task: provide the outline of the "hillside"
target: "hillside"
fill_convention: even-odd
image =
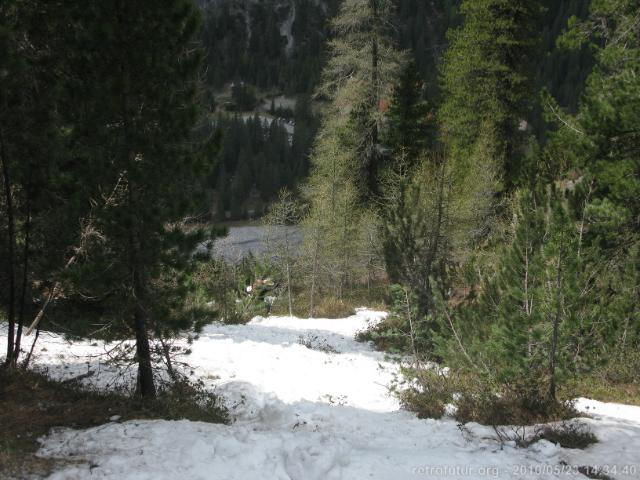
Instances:
[[[207,184],[215,190],[201,210],[211,210],[212,218],[220,220],[259,218],[281,187],[294,188],[307,177],[309,166],[309,155],[318,120],[314,118],[312,106],[307,106],[309,96],[316,88],[324,62],[325,44],[331,35],[329,23],[337,8],[338,0],[200,0],[204,18],[202,41],[206,51],[206,77],[212,109],[217,112],[216,123],[223,131],[220,156]],[[395,0],[396,43],[415,60],[425,84],[423,94],[432,106],[438,104],[440,59],[447,46],[446,30],[460,23],[459,0]],[[592,65],[592,59],[586,49],[576,53],[557,52],[554,41],[564,29],[569,17],[586,15],[586,3],[578,0],[545,0],[546,13],[541,28],[541,41],[536,80],[537,89],[547,88],[561,105],[572,110],[576,109],[582,85]],[[541,112],[536,110],[529,122],[538,136],[543,137],[544,125]],[[257,127],[249,122],[256,114],[263,117],[261,141],[249,141]],[[273,129],[288,128],[291,144],[278,146],[281,135]],[[301,96],[305,105],[297,111],[292,106]],[[286,108],[279,108],[277,98],[289,98]],[[279,119],[271,129],[271,118]],[[226,119],[219,120],[221,112]]]

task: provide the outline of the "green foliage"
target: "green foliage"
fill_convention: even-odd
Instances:
[[[318,80],[322,68],[324,45],[329,33],[328,21],[335,12],[338,2],[331,0],[316,3],[303,0],[293,0],[274,5],[275,2],[250,2],[244,4],[227,0],[203,5],[204,23],[202,42],[207,51],[207,84],[216,89],[231,81],[243,81],[262,88],[278,88],[290,93],[311,93]],[[291,38],[284,35],[281,28],[291,18]]]
[[[444,325],[443,331],[450,333],[441,337],[439,350],[447,363],[456,369],[473,372],[503,395],[515,399],[528,409],[540,412],[555,407],[556,387],[592,369],[594,351],[599,343],[597,310],[592,299],[594,270],[585,260],[579,225],[570,218],[567,203],[559,193],[533,194],[527,191],[519,193],[510,242],[501,249],[495,268],[491,274],[484,273],[484,279],[479,286],[480,293],[477,299],[461,304],[452,315],[447,305],[441,302],[438,308]]]
[[[332,23],[336,35],[329,43],[329,58],[322,75],[322,81],[318,93],[330,101],[325,113],[324,134],[319,137],[317,161],[318,166],[322,165],[322,149],[322,141],[333,143],[327,147],[343,150],[346,164],[358,199],[362,200],[378,193],[379,174],[383,171],[379,133],[382,116],[381,102],[389,93],[392,78],[396,73],[400,57],[391,38],[392,3],[388,0],[346,0]]]
[[[286,291],[289,315],[293,316],[293,296],[292,291],[298,279],[298,261],[294,234],[290,228],[299,224],[303,214],[303,209],[290,191],[283,189],[278,196],[278,201],[272,205],[268,213],[263,220],[266,227],[266,241],[270,257],[277,271],[279,282]]]
[[[423,100],[424,83],[419,74],[415,64],[412,60],[404,68],[397,83],[394,88],[387,120],[389,126],[386,135],[386,141],[391,148],[393,157],[402,160],[403,168],[411,168],[415,166],[423,152],[434,143],[435,139],[433,120],[429,118],[430,113],[428,104]]]
[[[309,110],[307,100],[301,97],[297,102],[294,116],[295,130],[291,136],[284,121],[276,118],[266,119],[257,115],[248,118],[222,115],[218,116],[213,123],[214,130],[220,133],[222,138],[217,162],[206,180],[207,185],[214,189],[212,204],[202,206],[205,211],[212,210],[212,219],[217,220],[256,218],[266,213],[269,203],[275,200],[280,189],[285,188],[293,189],[297,183],[307,175],[309,168],[309,153],[317,126],[315,119]]]
[[[531,109],[533,71],[536,63],[536,43],[541,7],[538,1],[524,0],[467,0],[462,2],[461,11],[464,18],[463,26],[449,32],[450,46],[445,55],[442,68],[442,80],[443,100],[439,114],[444,142],[455,156],[466,156],[472,151],[483,131],[494,132],[494,147],[502,173],[508,185],[518,184],[521,173],[525,133],[522,127]]]
[[[640,317],[637,304],[640,293],[638,259],[640,219],[640,164],[638,160],[640,119],[638,112],[640,84],[638,80],[638,71],[640,67],[640,47],[637,21],[638,5],[634,2],[620,0],[592,1],[588,18],[583,21],[573,20],[561,43],[578,45],[589,42],[597,64],[588,78],[579,111],[573,117],[558,110],[549,113],[557,128],[545,153],[545,161],[569,178],[568,183],[572,190],[572,205],[575,217],[580,219],[585,246],[586,261],[590,262],[599,273],[594,279],[594,291],[599,292],[593,301],[607,327],[601,334],[603,343],[602,356],[616,358],[638,348],[638,328]]]
[[[422,369],[420,370],[408,369],[402,372],[405,380],[410,385],[406,388],[397,391],[402,407],[410,411],[415,412],[418,418],[428,418],[439,419],[445,415],[447,405],[452,403],[456,392],[453,386],[453,382],[448,378],[446,374],[435,369]]]
[[[233,105],[230,110],[242,112],[243,111],[251,111],[256,107],[257,101],[254,90],[252,87],[242,82],[237,82],[232,85],[231,90]]]
[[[380,152],[380,125],[383,117],[379,104],[391,87],[391,78],[397,68],[398,56],[389,37],[391,4],[388,0],[346,0],[333,22],[335,34],[329,45],[330,54],[318,93],[326,102],[322,123],[312,155],[312,171],[304,193],[311,203],[308,216],[303,221],[305,236],[304,256],[309,262],[304,268],[310,295],[310,311],[314,311],[315,295],[331,286],[332,295],[342,299],[345,289],[365,278],[369,281],[377,265],[376,244],[377,217],[371,210],[372,202],[380,193],[380,175],[383,170],[383,158]]]
[[[443,153],[435,153],[425,156],[415,169],[388,176],[386,207],[383,211],[383,241],[387,272],[393,282],[398,282],[411,289],[418,297],[420,317],[426,316],[433,305],[433,295],[431,279],[435,279],[439,289],[448,284],[447,271],[454,263],[464,261],[468,251],[484,234],[494,201],[492,195],[495,190],[496,178],[489,154],[481,147],[475,154],[479,160],[468,167],[455,162]]]
[[[211,258],[198,262],[197,267],[190,277],[190,281],[193,287],[192,294],[188,297],[190,302],[206,312],[206,316],[203,320],[209,323],[215,319],[226,324],[245,324],[256,315],[266,315],[270,307],[265,298],[274,284],[272,279],[275,268],[268,262],[259,260],[252,256],[244,257],[239,264],[230,264],[223,260]],[[247,291],[248,286],[252,286],[252,291]]]

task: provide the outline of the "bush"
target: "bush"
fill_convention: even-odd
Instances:
[[[473,422],[491,426],[506,425],[526,426],[551,421],[564,420],[572,418],[577,414],[570,403],[559,402],[542,404],[532,406],[527,398],[510,391],[500,391],[488,385],[481,385],[468,382],[461,386],[454,404],[456,408],[455,418],[462,423]]]
[[[494,385],[491,380],[476,374],[465,372],[448,371],[444,372],[435,367],[428,369],[404,368],[401,372],[405,380],[404,388],[395,388],[403,408],[416,413],[419,418],[440,418],[445,414],[447,405],[451,405],[454,418],[461,423],[475,422],[489,426],[509,425],[522,426],[554,421],[560,421],[573,418],[576,414],[572,404],[560,402],[540,405],[533,409],[526,398],[509,391],[501,390]]]
[[[447,405],[453,403],[454,393],[453,382],[442,372],[435,370],[426,370],[404,369],[402,373],[410,386],[397,392],[402,407],[414,413],[420,418],[427,418],[438,419],[445,415]]]
[[[553,425],[548,425],[542,428],[536,437],[537,440],[544,439],[552,443],[559,445],[564,448],[575,449],[585,449],[590,445],[599,441],[591,431],[587,424],[576,422],[568,422],[564,421],[559,424]]]
[[[603,382],[614,384],[633,384],[640,385],[640,351],[633,349],[629,349],[620,353],[609,360],[601,370],[601,374]]]
[[[244,324],[257,315],[267,315],[268,307],[261,295],[255,293],[249,294],[246,290],[247,286],[254,284],[257,279],[267,278],[270,270],[268,265],[260,262],[252,256],[247,256],[239,265],[231,265],[220,259],[209,259],[199,264],[191,279],[195,287],[195,293],[190,299],[193,304],[210,310],[210,320],[216,319],[228,324]]]
[[[410,338],[406,323],[403,319],[397,316],[388,316],[380,322],[364,330],[357,332],[356,336],[356,340],[362,342],[372,342],[377,349],[394,353],[405,353],[410,351]]]

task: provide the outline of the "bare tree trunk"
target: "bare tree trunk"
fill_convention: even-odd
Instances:
[[[16,366],[20,355],[21,342],[26,304],[26,295],[28,284],[28,272],[30,256],[29,254],[30,244],[31,214],[30,200],[28,198],[27,211],[27,218],[24,229],[25,236],[24,241],[23,266],[23,272],[21,292],[20,303],[20,311],[18,319],[17,329],[14,348],[14,353],[12,361]]]
[[[162,334],[158,334],[158,339],[160,343],[167,368],[167,371],[171,379],[176,382],[178,378],[174,369],[171,357],[170,346],[165,341]]]
[[[434,272],[434,266],[440,250],[440,239],[441,239],[444,221],[445,201],[446,159],[442,158],[440,171],[438,177],[438,187],[436,200],[437,204],[437,211],[435,228],[435,232],[433,232],[434,240],[428,254],[427,261],[427,270],[429,273],[427,277],[430,277]],[[426,278],[426,283],[423,294],[426,298],[422,300],[420,307],[420,315],[428,314],[428,309],[433,307],[433,293],[429,278]]]
[[[147,328],[147,314],[142,304],[142,300],[139,296],[143,293],[137,284],[134,288],[136,299],[136,305],[134,315],[134,328],[136,336],[136,351],[138,362],[138,386],[140,395],[143,397],[153,398],[156,394],[151,360],[151,356]],[[134,282],[139,284],[139,274],[134,272],[135,279]]]
[[[6,157],[5,143],[2,135],[0,132],[0,158],[2,162],[2,171],[7,212],[8,244],[8,260],[7,271],[9,279],[7,314],[8,326],[6,360],[6,365],[13,365],[15,326],[15,271],[14,267],[15,263],[15,222],[9,170]]]
[[[562,270],[562,262],[563,250],[561,247],[558,257],[556,268],[556,309],[553,320],[553,326],[552,343],[550,351],[549,364],[549,373],[550,379],[548,396],[548,400],[555,402],[556,400],[556,381],[555,377],[556,371],[556,359],[558,343],[559,327],[561,316],[561,306]]]
[[[152,398],[156,395],[147,327],[148,323],[148,317],[145,305],[145,286],[142,279],[139,261],[142,249],[138,232],[136,230],[135,221],[129,227],[129,248],[133,298],[135,302],[133,324],[136,337],[136,351],[138,363],[138,391],[142,397]],[[128,189],[129,208],[132,212],[136,211],[135,185],[129,182]]]
[[[40,331],[40,324],[38,324],[36,329],[36,333],[34,337],[33,341],[28,354],[22,366],[22,368],[26,370],[27,369],[33,354],[34,349],[39,337]]]
[[[315,310],[315,296],[317,280],[318,270],[319,243],[319,227],[315,227],[314,242],[314,248],[311,278],[310,296],[310,300],[309,317],[313,318]]]

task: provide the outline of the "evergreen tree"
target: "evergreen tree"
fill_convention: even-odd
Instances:
[[[69,137],[65,122],[75,108],[63,91],[66,80],[63,74],[68,68],[71,55],[63,55],[68,39],[59,33],[62,26],[71,23],[70,6],[63,2],[51,2],[46,5],[29,1],[7,1],[0,5],[0,76],[0,168],[2,191],[0,202],[0,287],[3,311],[8,322],[7,364],[15,365],[19,358],[24,323],[32,320],[38,307],[36,299],[46,297],[50,291],[52,277],[66,262],[66,251],[76,240],[78,219],[87,209],[74,196],[80,183],[87,187],[92,184],[91,178],[69,174],[74,166],[66,141]]]
[[[378,193],[379,174],[382,170],[383,158],[380,154],[380,125],[383,114],[382,101],[388,99],[390,85],[397,70],[400,56],[394,47],[390,34],[393,6],[388,0],[346,0],[342,5],[339,13],[332,23],[336,35],[329,43],[329,59],[323,74],[319,93],[330,102],[324,117],[342,131],[331,133],[327,131],[333,127],[325,123],[323,138],[338,140],[352,158],[350,167],[353,171],[359,196],[364,199],[374,196]]]
[[[442,70],[443,102],[438,116],[443,129],[443,140],[454,155],[465,157],[472,151],[482,131],[489,130],[495,134],[495,151],[499,156],[507,186],[517,185],[522,179],[524,136],[532,105],[533,92],[532,87],[533,73],[536,63],[538,29],[541,6],[537,0],[464,0],[460,8],[465,21],[462,27],[451,30],[449,34],[450,47],[445,55]]]
[[[631,358],[640,346],[638,334],[640,329],[639,288],[640,266],[638,255],[640,240],[640,155],[640,79],[640,32],[637,20],[640,10],[636,2],[623,0],[591,1],[589,17],[585,20],[571,19],[567,33],[560,40],[560,46],[579,49],[587,44],[594,53],[596,64],[588,78],[578,111],[575,115],[566,114],[548,97],[547,116],[558,128],[553,134],[542,164],[550,175],[559,171],[573,190],[574,216],[580,219],[580,231],[585,243],[583,255],[600,272],[595,281],[599,294],[592,300],[603,316],[601,339],[603,354],[609,357],[612,350],[617,358]]]
[[[357,264],[362,258],[358,243],[360,232],[368,230],[368,223],[376,217],[364,214],[372,200],[380,194],[379,176],[383,168],[383,157],[380,153],[380,125],[384,113],[381,108],[382,101],[388,98],[392,76],[397,69],[399,54],[393,47],[389,34],[392,6],[388,0],[346,0],[333,22],[335,37],[330,43],[330,57],[323,73],[323,80],[318,95],[327,102],[312,156],[312,171],[305,193],[311,202],[309,216],[305,221],[310,263],[310,288],[313,298],[318,287],[331,285],[334,294],[341,298],[346,287],[358,277]]]
[[[199,16],[191,1],[161,2],[153,5],[114,0],[88,6],[83,13],[88,24],[83,42],[91,50],[90,63],[82,67],[90,73],[82,84],[91,91],[92,102],[88,106],[86,122],[97,127],[103,143],[101,152],[89,152],[91,165],[100,175],[103,192],[111,192],[109,208],[97,212],[95,224],[105,241],[95,245],[93,255],[78,268],[78,275],[92,278],[82,287],[112,305],[117,304],[117,316],[130,319],[130,328],[135,332],[139,393],[147,397],[154,396],[155,391],[148,331],[162,332],[175,320],[185,292],[181,272],[191,256],[196,239],[184,233],[179,222],[192,201],[188,186],[192,185],[200,159],[190,144],[198,116],[197,100],[199,67],[201,56],[193,38],[199,24]]]
[[[435,139],[428,105],[423,99],[424,83],[419,74],[415,63],[411,60],[404,68],[398,82],[394,88],[388,119],[388,129],[387,140],[391,148],[395,159],[403,158],[407,167],[414,166],[422,153],[432,146]]]
[[[582,240],[575,221],[571,219],[567,201],[560,192],[534,193],[522,190],[518,195],[510,242],[499,252],[499,260],[491,273],[484,272],[477,299],[461,306],[455,319],[442,315],[442,331],[446,333],[440,343],[440,352],[449,364],[481,374],[485,382],[510,401],[514,401],[526,410],[540,412],[556,405],[558,386],[589,369],[593,352],[598,340],[594,329],[598,315],[591,302],[593,269],[581,256]],[[448,308],[440,305],[439,311]],[[463,338],[463,350],[459,349]]]

